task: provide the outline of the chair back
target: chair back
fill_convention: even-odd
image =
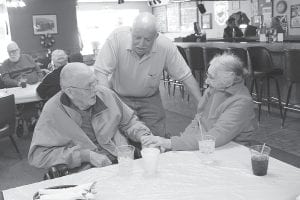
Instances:
[[[258,46],[254,47],[248,47],[247,50],[249,54],[251,64],[250,71],[251,73],[258,72],[263,72],[267,73],[271,71],[273,67],[273,64],[271,56],[269,50],[264,47]]]
[[[1,128],[7,124],[9,124],[9,128],[10,128],[9,134],[13,134],[15,131],[16,115],[15,104],[15,100],[14,95],[8,95],[10,96],[1,97],[0,100],[0,128]],[[0,137],[5,136],[7,135],[0,135]]]
[[[204,71],[205,69],[204,61],[203,56],[203,48],[201,47],[189,47],[187,50],[187,56],[190,67],[193,70],[197,70]]]
[[[238,57],[243,63],[246,68],[248,67],[248,62],[247,51],[244,49],[242,48],[230,47],[225,50],[229,53],[231,53]]]
[[[289,49],[284,51],[285,56],[286,70],[286,78],[288,81],[295,82],[300,82],[300,50],[298,49]]]
[[[177,45],[177,48],[180,53],[184,59],[187,64],[188,66],[189,64],[185,50],[183,47]]]
[[[222,49],[214,47],[204,47],[203,50],[204,63],[205,67],[205,70],[206,72],[209,66],[209,63],[215,56],[223,53],[224,51]]]

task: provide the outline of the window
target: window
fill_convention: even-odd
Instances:
[[[6,47],[9,41],[11,40],[9,28],[9,22],[8,17],[7,10],[4,4],[0,4],[0,48],[0,63],[1,63],[6,59],[8,58],[8,53],[7,55]]]
[[[112,9],[90,10],[83,10],[77,9],[77,18],[78,26],[81,38],[83,45],[82,54],[90,54],[97,53],[96,50],[101,48],[109,34],[116,28],[120,26],[131,26],[134,19],[139,13],[139,9]]]

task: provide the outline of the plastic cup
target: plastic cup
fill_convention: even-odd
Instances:
[[[211,135],[203,135],[200,141],[199,142],[199,151],[200,151],[203,163],[208,164],[212,163],[213,161],[213,155],[215,148],[215,137]]]
[[[271,149],[270,147],[266,146],[263,147],[263,145],[255,145],[250,147],[251,156],[252,170],[254,175],[259,176],[263,176],[267,174],[268,166],[269,156]],[[263,150],[261,149],[263,148]]]
[[[157,170],[158,159],[160,152],[160,150],[156,148],[148,147],[150,148],[145,148],[141,150],[142,159],[143,161],[143,165],[145,172],[146,175],[150,175],[151,176],[156,174]]]
[[[119,174],[122,176],[129,176],[132,171],[133,166],[134,154],[135,147],[131,145],[123,145],[117,147],[117,154],[119,169]]]

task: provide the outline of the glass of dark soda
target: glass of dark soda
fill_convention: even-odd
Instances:
[[[253,174],[257,176],[263,176],[267,174],[269,158],[269,156],[271,149],[269,146],[263,145],[255,145],[250,147],[251,155],[251,161]]]

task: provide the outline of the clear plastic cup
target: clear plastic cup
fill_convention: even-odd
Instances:
[[[199,142],[199,150],[201,154],[201,156],[203,163],[208,164],[212,163],[213,161],[213,154],[215,150],[215,137],[211,135],[203,135],[200,141]]]
[[[158,159],[160,152],[160,150],[156,148],[148,147],[150,148],[146,148],[142,149],[141,153],[143,162],[143,165],[145,172],[146,175],[150,175],[151,176],[156,174],[157,170]]]
[[[122,176],[127,176],[131,174],[133,166],[134,154],[135,147],[131,145],[123,145],[117,147],[117,154],[119,169],[119,174]]]
[[[264,148],[263,145],[254,145],[250,147],[251,157],[252,170],[254,175],[259,176],[263,176],[267,174],[268,167],[269,155],[271,151],[271,148],[265,145]],[[263,152],[262,149],[262,147],[263,148]]]

